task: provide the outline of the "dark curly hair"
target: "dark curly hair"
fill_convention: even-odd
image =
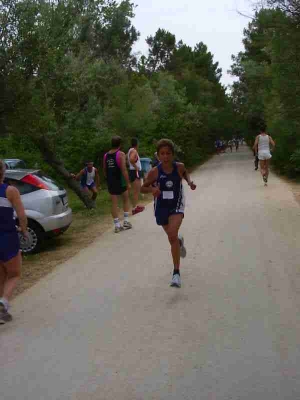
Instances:
[[[174,156],[175,152],[175,147],[174,142],[168,139],[161,139],[157,144],[157,151],[158,155],[162,147],[168,147]]]
[[[119,136],[113,136],[111,142],[112,148],[115,149],[120,147],[122,143],[122,138]]]

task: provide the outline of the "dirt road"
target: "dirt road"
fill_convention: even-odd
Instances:
[[[193,176],[198,185],[197,192],[187,192],[187,210],[182,231],[185,235],[188,254],[182,265],[183,288],[179,289],[168,288],[172,269],[167,241],[163,232],[154,223],[151,206],[143,213],[133,218],[134,229],[119,235],[108,232],[97,241],[36,285],[15,299],[13,303],[14,321],[0,328],[1,371],[0,376],[1,399],[6,400],[211,400],[295,400],[300,398],[300,209],[288,185],[271,174],[269,187],[264,187],[258,172],[254,172],[252,155],[244,146],[239,153],[217,156],[196,171]]]

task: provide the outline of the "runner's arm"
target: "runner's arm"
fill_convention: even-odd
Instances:
[[[99,172],[97,168],[95,168],[95,183],[97,188],[100,187],[100,179]]]
[[[149,171],[149,172],[141,188],[141,193],[148,194],[146,193],[151,193],[154,195],[153,196],[157,197],[160,195],[160,191],[158,187],[153,187],[154,183],[156,183],[158,176],[158,169],[155,167]]]
[[[137,159],[138,161],[137,152],[136,150],[132,150],[130,153],[130,155],[129,159],[130,163],[134,166],[135,169],[138,173]]]
[[[253,149],[255,152],[256,155],[258,151],[258,135],[255,140],[255,142],[253,146]]]
[[[196,188],[196,186],[193,181],[192,182],[189,174],[183,163],[178,163],[180,173],[182,178],[185,179],[188,184],[192,190],[195,190]]]
[[[131,187],[131,186],[128,173],[126,166],[126,157],[125,153],[121,152],[120,153],[120,168],[123,175],[125,179],[127,186],[128,189],[132,188]]]
[[[78,180],[80,180],[82,176],[84,173],[84,169],[82,170],[77,174],[71,173],[70,175],[73,179]]]
[[[7,190],[7,198],[11,203],[16,212],[19,221],[19,225],[22,233],[25,235],[27,234],[27,219],[22,201],[18,189],[12,186],[9,186]]]
[[[106,163],[106,154],[103,158],[103,171],[104,177],[106,180],[107,176]]]
[[[272,146],[272,149],[273,151],[276,145],[274,141],[271,136],[269,136],[269,140]]]

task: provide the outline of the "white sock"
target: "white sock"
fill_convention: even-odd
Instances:
[[[115,227],[120,228],[121,226],[119,219],[120,218],[115,218],[114,221]]]
[[[124,212],[124,222],[129,222],[129,212]]]
[[[1,302],[4,306],[6,310],[7,311],[9,307],[9,304],[7,299],[2,297],[1,299],[0,297],[0,304]]]

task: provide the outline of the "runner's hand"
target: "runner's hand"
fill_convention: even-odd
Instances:
[[[158,186],[154,187],[152,189],[152,194],[154,198],[158,198],[161,194],[161,192]]]
[[[191,182],[189,186],[190,186],[191,190],[195,190],[197,186],[193,183],[195,182]]]
[[[29,234],[27,230],[25,232],[21,232],[22,236],[26,238],[27,239],[29,239]]]
[[[130,190],[131,188],[131,184],[129,182],[127,185],[127,190]]]
[[[27,240],[29,236],[29,234],[27,230],[25,232],[23,231],[22,230],[19,226],[16,226],[17,231],[23,235]]]

